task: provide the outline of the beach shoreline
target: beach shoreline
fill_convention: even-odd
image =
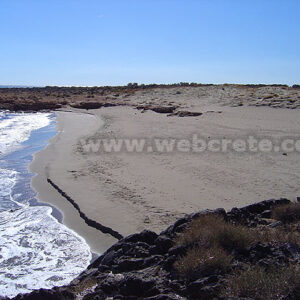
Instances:
[[[2,272],[1,277],[1,296],[13,297],[20,292],[29,292],[36,288],[51,288],[56,285],[62,285],[67,284],[87,267],[98,255],[92,252],[90,247],[82,236],[62,223],[63,216],[60,210],[51,203],[39,202],[31,185],[31,181],[34,173],[30,172],[29,167],[34,155],[46,147],[49,139],[53,138],[57,132],[54,120],[54,115],[49,113],[15,113],[3,112],[1,116],[1,132],[0,136],[1,144],[0,176],[1,182],[1,191],[0,195],[1,205],[1,233],[0,238],[2,242],[0,262]]]
[[[35,174],[31,181],[31,186],[37,194],[36,197],[38,202],[37,205],[45,203],[45,204],[55,208],[62,216],[57,216],[54,211],[53,216],[69,228],[85,239],[91,249],[94,258],[105,251],[109,246],[116,242],[116,239],[107,234],[103,234],[98,230],[87,225],[72,205],[53,188],[47,181],[48,176],[47,171],[48,166],[55,157],[55,150],[53,146],[60,138],[60,136],[64,130],[64,126],[60,123],[61,117],[59,112],[56,117],[57,127],[58,132],[48,143],[46,147],[40,151],[34,154],[32,161],[29,166],[30,172]],[[92,125],[97,127],[100,123],[96,122]],[[80,113],[77,115],[84,115]]]

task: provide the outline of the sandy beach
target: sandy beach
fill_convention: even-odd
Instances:
[[[285,197],[293,200],[300,195],[299,177],[298,172],[300,166],[299,153],[269,152],[252,153],[248,152],[239,153],[230,151],[219,153],[208,151],[200,153],[186,153],[175,151],[171,153],[162,153],[158,151],[134,153],[123,151],[116,153],[106,153],[102,151],[95,153],[86,153],[82,147],[82,140],[138,138],[152,140],[156,138],[177,139],[186,139],[196,134],[207,139],[220,138],[232,139],[251,136],[259,138],[267,137],[273,140],[279,140],[288,137],[300,137],[299,111],[291,109],[233,105],[233,95],[220,97],[215,101],[210,96],[201,101],[192,93],[173,96],[177,90],[169,90],[162,95],[168,105],[171,101],[180,110],[203,113],[196,117],[186,117],[170,116],[149,110],[137,109],[128,105],[89,110],[73,109],[57,113],[58,134],[46,149],[37,154],[30,169],[38,174],[33,180],[32,184],[37,191],[40,201],[50,203],[60,209],[64,214],[64,223],[84,237],[92,247],[93,251],[100,253],[116,240],[108,234],[103,234],[85,224],[74,207],[46,182],[48,178],[73,199],[79,206],[82,212],[91,219],[124,235],[147,229],[153,230],[158,232],[185,214],[208,208],[222,207],[229,209],[235,206],[239,207],[265,199]],[[143,97],[136,95],[130,99],[132,104],[139,105],[161,103],[162,96],[156,98],[158,91]]]
[[[58,133],[50,142],[47,148],[35,154],[33,161],[30,166],[30,171],[36,174],[31,183],[37,194],[37,199],[41,202],[49,203],[59,209],[63,216],[63,223],[83,237],[84,237],[94,253],[101,254],[110,246],[117,241],[116,239],[106,234],[101,233],[100,231],[87,225],[73,206],[52,187],[47,181],[50,170],[55,169],[55,178],[59,178],[63,180],[58,166],[72,154],[72,145],[77,140],[77,135],[86,134],[91,130],[96,130],[100,124],[99,120],[90,115],[82,113],[59,113],[57,117],[57,123]],[[70,164],[75,163],[76,159],[72,156],[74,160]],[[88,190],[86,196],[89,196]]]

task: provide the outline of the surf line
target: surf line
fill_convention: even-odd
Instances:
[[[103,225],[93,220],[88,218],[81,210],[78,204],[68,195],[61,189],[49,178],[47,178],[47,182],[63,197],[72,204],[74,208],[78,211],[80,216],[85,222],[88,226],[92,227],[101,231],[102,233],[109,234],[115,238],[119,240],[121,240],[123,237],[120,233],[116,231],[109,227]]]

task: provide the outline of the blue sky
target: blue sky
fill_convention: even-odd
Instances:
[[[147,83],[197,82],[208,83],[282,83],[291,84],[300,83],[300,0],[284,0],[163,0],[37,0],[0,0],[0,84],[41,85],[118,85],[130,82]]]

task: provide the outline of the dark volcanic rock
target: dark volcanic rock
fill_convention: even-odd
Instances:
[[[124,259],[122,258],[117,261],[117,264],[116,264],[112,266],[115,272],[126,272],[130,271],[137,270],[141,269],[144,263],[144,259],[138,258],[128,258],[130,259],[124,258]]]
[[[176,108],[177,107],[171,106],[162,107],[164,106],[159,106],[157,107],[152,107],[149,109],[155,112],[165,114],[172,113]]]
[[[161,235],[164,235],[169,237],[172,238],[178,233],[182,232],[191,221],[201,215],[218,215],[224,217],[225,220],[227,217],[226,211],[222,208],[217,208],[219,209],[211,210],[205,210],[195,213],[186,216],[178,220],[172,225],[162,232]]]
[[[120,293],[125,296],[129,296],[146,297],[153,296],[159,294],[159,290],[156,288],[156,284],[154,280],[145,280],[139,277],[133,276],[127,276],[120,287]]]
[[[174,112],[176,108],[175,106],[154,106],[146,105],[143,105],[135,107],[140,110],[151,110],[157,113],[168,114],[170,114]]]
[[[155,242],[155,247],[152,248],[152,253],[156,253],[160,254],[165,253],[174,245],[174,241],[166,236],[161,235],[161,236],[158,237]]]
[[[16,300],[63,300],[61,299],[67,300],[71,300],[76,299],[75,295],[71,292],[64,288],[59,289],[61,290],[52,289],[54,290],[39,289],[41,290],[33,291],[32,293],[23,295],[19,295],[14,298]]]
[[[272,199],[263,201],[258,203],[252,204],[242,208],[240,209],[243,211],[255,214],[259,214],[266,210],[270,210],[273,206],[289,204],[290,202],[291,201],[285,198],[282,198],[278,200]]]
[[[140,233],[133,234],[129,236],[124,238],[123,241],[128,243],[128,242],[132,243],[143,242],[147,244],[151,245],[155,244],[155,240],[157,239],[158,235],[154,232],[147,230],[145,230]]]
[[[83,300],[94,299],[175,299],[225,299],[218,296],[224,284],[226,273],[232,270],[240,270],[246,265],[259,265],[267,268],[284,266],[291,262],[298,262],[300,250],[296,245],[272,243],[257,243],[242,251],[235,251],[231,253],[234,257],[227,271],[216,271],[212,274],[196,273],[184,279],[175,272],[174,265],[178,258],[184,256],[192,245],[177,245],[175,239],[178,233],[186,229],[190,222],[201,215],[213,215],[222,216],[226,222],[245,224],[249,226],[263,226],[262,218],[270,216],[272,209],[276,206],[290,203],[287,199],[276,200],[272,199],[241,208],[235,208],[226,214],[225,209],[207,210],[188,215],[178,220],[160,234],[147,230],[129,236],[121,239],[90,265],[87,270],[74,280],[69,286],[54,288],[50,290],[39,290],[26,295],[19,295],[14,299],[41,299],[46,300],[67,299],[76,299],[79,287],[83,296]],[[90,289],[86,282],[93,282],[94,289]]]
[[[51,110],[55,110],[60,108],[63,106],[59,103],[51,102],[26,102],[22,103],[15,103],[7,104],[6,108],[5,106],[1,107],[4,109],[8,109],[14,111],[32,111]]]
[[[102,107],[103,107],[103,103],[97,102],[80,102],[80,103],[72,105],[72,107],[82,109],[98,109]]]
[[[85,102],[82,102],[70,105],[74,108],[85,109],[89,110],[90,109],[98,109],[102,107],[112,107],[117,105],[116,103],[106,102],[94,102],[89,101]]]
[[[227,215],[230,219],[246,225],[251,227],[255,226],[259,224],[259,219],[263,214],[265,218],[271,215],[271,211],[273,207],[281,205],[285,205],[291,203],[291,201],[285,198],[281,198],[279,199],[273,199],[267,200],[246,206],[247,207],[237,208],[233,208]]]
[[[218,281],[219,280],[218,276],[214,275],[213,276],[202,278],[192,282],[186,288],[185,293],[190,296],[199,299],[209,299],[217,290],[217,286],[215,285]]]
[[[169,115],[171,116],[186,117],[195,117],[200,116],[204,113],[200,112],[197,112],[185,111],[178,111],[175,113]]]

